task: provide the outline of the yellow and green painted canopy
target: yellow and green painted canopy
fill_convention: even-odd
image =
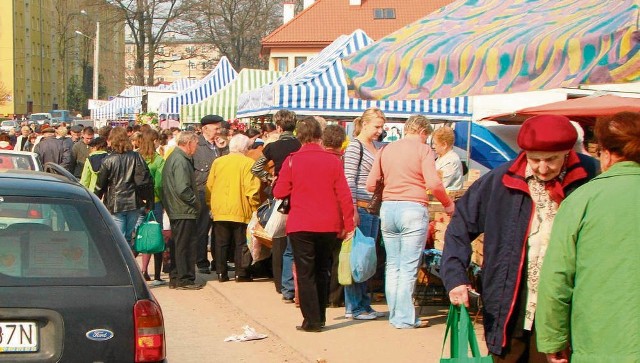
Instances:
[[[283,72],[251,69],[244,69],[239,72],[236,78],[220,90],[208,98],[196,104],[186,105],[181,106],[180,111],[180,118],[182,123],[198,123],[203,116],[211,114],[215,114],[220,116],[227,120],[231,120],[236,118],[238,97],[244,92],[255,89],[272,81],[284,74]]]
[[[496,94],[578,86],[582,84],[622,83],[640,81],[640,0],[459,0],[381,39],[372,45],[349,56],[343,60],[350,95],[364,99],[384,99],[397,100],[443,98],[467,95]]]

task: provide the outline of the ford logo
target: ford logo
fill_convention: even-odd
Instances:
[[[86,333],[86,337],[91,340],[96,341],[105,341],[110,339],[113,338],[114,334],[112,331],[105,329],[96,329],[89,331]]]

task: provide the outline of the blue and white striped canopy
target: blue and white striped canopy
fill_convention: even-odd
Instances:
[[[281,109],[291,110],[301,115],[345,116],[360,116],[367,108],[378,107],[389,117],[407,117],[415,113],[441,119],[471,120],[471,104],[467,96],[445,99],[392,101],[377,101],[356,99],[348,96],[346,79],[343,72],[341,59],[367,46],[373,42],[363,31],[358,29],[348,36],[342,35],[317,55],[273,82],[256,90],[242,94],[238,101],[238,117],[252,117],[274,113]]]
[[[195,81],[184,78],[176,81],[169,85],[161,85],[156,87],[142,86],[130,86],[123,91],[106,104],[92,111],[92,118],[102,120],[115,120],[121,118],[128,118],[140,112],[142,107],[142,90],[150,91],[157,90],[180,91],[192,85]]]
[[[213,70],[205,77],[187,89],[174,95],[169,97],[161,103],[158,109],[158,113],[167,113],[176,114],[180,112],[180,106],[198,103],[211,96],[224,87],[236,78],[238,74],[232,66],[226,57],[223,56]]]

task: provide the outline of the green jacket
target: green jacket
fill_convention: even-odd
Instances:
[[[155,199],[154,202],[160,202],[162,199],[162,172],[164,167],[165,161],[158,153],[154,153],[153,158],[145,158],[145,161],[149,167],[150,173],[153,179],[154,185],[154,195]]]
[[[163,205],[170,219],[197,219],[198,211],[200,207],[197,195],[196,183],[192,158],[185,154],[183,150],[178,147],[176,147],[166,160],[162,173],[162,197]]]
[[[573,350],[571,363],[590,362],[609,363],[640,362],[640,215],[638,208],[640,201],[640,165],[634,162],[617,162],[607,171],[573,192],[562,204],[554,221],[551,237],[540,276],[536,322],[538,348],[540,352],[552,353],[562,350],[570,343]]]
[[[97,150],[89,154],[84,163],[81,175],[80,182],[83,185],[89,190],[94,193],[95,187],[97,181],[99,168],[103,159],[107,156],[107,151],[101,150]]]

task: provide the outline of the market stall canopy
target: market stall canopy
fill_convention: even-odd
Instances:
[[[180,91],[189,87],[194,83],[190,80],[186,79],[179,79],[169,85],[162,85],[154,87],[148,86],[131,86],[122,91],[120,94],[114,97],[108,102],[102,106],[90,112],[93,119],[110,120],[114,120],[125,117],[129,117],[141,111],[143,91],[161,90],[170,91]]]
[[[198,103],[211,96],[235,79],[238,74],[224,55],[219,61],[215,68],[205,77],[190,87],[169,97],[162,102],[158,108],[158,113],[177,114],[180,112],[180,106]]]
[[[342,35],[317,55],[273,82],[256,90],[242,94],[238,101],[238,117],[254,117],[274,113],[282,109],[291,110],[301,115],[342,116],[360,116],[367,108],[378,107],[389,117],[407,117],[413,114],[422,114],[433,118],[463,120],[470,119],[471,113],[470,103],[467,97],[433,100],[369,101],[349,97],[341,59],[372,43],[371,39],[361,30],[357,30],[348,36]]]
[[[199,122],[202,117],[209,114],[216,114],[228,120],[236,118],[238,96],[244,92],[255,89],[268,83],[283,75],[283,72],[251,69],[243,69],[234,80],[225,87],[210,97],[199,103],[188,105],[183,105],[180,109],[181,112],[180,119],[183,123],[194,123]]]
[[[502,123],[520,123],[529,117],[542,114],[552,114],[563,115],[580,122],[590,124],[594,122],[596,117],[605,116],[610,116],[619,112],[627,111],[634,112],[640,112],[640,98],[623,97],[612,95],[600,95],[596,96],[590,96],[565,100],[528,108],[521,109],[509,114],[501,114],[485,118],[498,121]]]
[[[577,0],[533,1],[511,0],[459,0],[379,40],[375,44],[347,57],[343,62],[351,95],[366,99],[424,99],[487,94],[495,94],[577,86],[581,84],[620,83],[640,81],[640,38],[639,26],[640,12],[640,0],[593,1]]]
[[[519,114],[530,116],[544,114],[553,114],[564,115],[568,117],[590,117],[609,116],[623,111],[640,112],[640,98],[621,97],[613,95],[603,95],[594,97],[584,97],[566,100],[567,101],[556,102],[535,107],[529,107],[515,112]]]

